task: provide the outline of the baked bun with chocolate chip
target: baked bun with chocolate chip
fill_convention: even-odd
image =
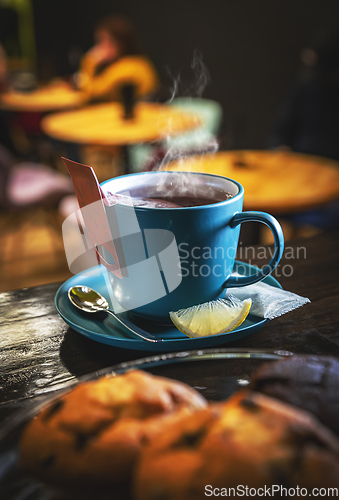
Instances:
[[[303,355],[295,355],[262,365],[253,376],[249,388],[311,412],[325,425],[339,436],[339,360],[333,357],[327,356]]]
[[[275,484],[288,488],[295,487],[339,487],[339,440],[310,414],[263,395],[249,391],[239,391],[226,402],[214,404],[190,416],[183,416],[179,422],[168,424],[165,432],[143,450],[134,478],[134,499],[139,500],[192,500],[203,499],[212,494],[210,490],[206,492],[205,487],[218,488],[219,496],[222,488],[233,488],[237,491],[238,484],[254,488],[264,487]]]
[[[128,491],[132,470],[144,445],[156,437],[169,421],[175,420],[182,414],[191,415],[194,411],[204,408],[207,404],[204,398],[193,389],[180,382],[150,375],[145,372],[134,370],[118,376],[106,376],[90,382],[82,383],[41,411],[25,428],[20,443],[21,465],[37,477],[47,482],[58,485],[79,488],[107,489],[113,487]]]

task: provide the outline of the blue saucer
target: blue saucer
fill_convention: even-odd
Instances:
[[[117,347],[142,351],[169,352],[197,349],[220,345],[237,340],[251,334],[265,325],[269,320],[256,317],[249,314],[245,321],[238,328],[231,332],[218,335],[194,339],[189,338],[174,327],[163,327],[155,324],[139,325],[152,334],[159,334],[165,341],[158,343],[144,341],[137,337],[133,337],[110,315],[103,313],[102,315],[83,313],[75,308],[69,301],[67,293],[70,287],[77,285],[84,285],[96,290],[109,300],[104,274],[107,270],[102,266],[96,266],[87,270],[85,274],[77,274],[65,282],[58,290],[55,297],[55,306],[58,313],[71,328],[81,334],[95,341]],[[234,270],[242,273],[253,274],[257,267],[235,261]],[[271,276],[267,276],[263,281],[267,284],[278,288],[282,288],[278,281]]]

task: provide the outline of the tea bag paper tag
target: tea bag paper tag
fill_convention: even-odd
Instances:
[[[71,178],[82,216],[87,233],[92,246],[96,253],[98,263],[108,264],[111,272],[120,279],[122,278],[121,267],[109,225],[104,205],[105,197],[94,171],[92,167],[75,162],[66,158],[62,158]],[[106,263],[98,250],[98,245],[104,247],[113,259],[113,263]]]

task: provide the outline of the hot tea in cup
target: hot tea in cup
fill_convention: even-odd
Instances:
[[[201,184],[190,186],[178,182],[178,184],[172,184],[169,186],[163,185],[129,190],[128,193],[117,193],[113,194],[110,192],[107,193],[107,200],[113,204],[117,203],[139,207],[162,208],[178,208],[208,205],[225,201],[233,196],[229,193],[224,191],[210,186],[206,195]]]

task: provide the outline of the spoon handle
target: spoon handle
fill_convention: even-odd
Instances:
[[[156,337],[148,333],[142,329],[133,324],[127,320],[123,319],[118,316],[110,309],[105,309],[106,312],[110,314],[121,324],[131,332],[135,335],[143,339],[144,340],[151,342],[162,342],[163,339],[159,338]]]

